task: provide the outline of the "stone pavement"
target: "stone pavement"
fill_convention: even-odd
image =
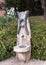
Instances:
[[[42,61],[38,60],[32,59],[34,60],[31,59],[30,61],[26,62],[19,61],[21,62],[17,61],[16,61],[15,57],[12,57],[8,59],[3,61],[0,61],[0,65],[46,65],[46,61],[45,61],[40,60]]]

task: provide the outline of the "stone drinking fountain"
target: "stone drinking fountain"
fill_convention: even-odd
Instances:
[[[27,61],[30,60],[31,52],[31,40],[30,42],[31,38],[31,33],[30,29],[29,20],[28,15],[29,17],[29,11],[27,10],[28,11],[21,12],[17,12],[18,19],[18,23],[17,36],[17,46],[14,46],[14,51],[16,52],[16,56],[17,60]]]

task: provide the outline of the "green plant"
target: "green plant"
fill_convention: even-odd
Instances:
[[[0,23],[0,40],[1,42],[0,43],[1,47],[0,47],[0,60],[2,60],[10,57],[10,56],[15,55],[14,51],[13,51],[13,47],[16,45],[16,41],[18,41],[16,40],[16,33],[17,33],[17,24],[15,20],[9,20],[8,22],[6,17],[5,17],[6,22],[5,23],[2,21],[3,17],[0,18],[1,19],[0,22],[2,22],[2,24]],[[4,25],[2,25],[4,23]],[[2,45],[1,44],[2,44]]]
[[[32,55],[31,53],[32,57],[32,58],[39,59],[46,60],[46,23],[43,19],[42,21],[39,17],[35,17],[31,18],[31,25],[32,37]]]
[[[6,53],[6,49],[3,42],[0,40],[0,61],[4,59],[5,59]]]
[[[5,25],[6,21],[7,22],[5,18],[4,17],[0,17],[0,26],[3,25]]]

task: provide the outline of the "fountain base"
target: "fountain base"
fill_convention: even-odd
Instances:
[[[29,61],[30,59],[30,51],[26,52],[22,52],[18,53],[20,52],[16,53],[16,59],[19,61]]]
[[[30,60],[30,52],[31,54],[30,50],[30,46],[24,46],[22,47],[16,46],[15,45],[14,50],[16,53],[16,59],[22,61],[26,61]]]

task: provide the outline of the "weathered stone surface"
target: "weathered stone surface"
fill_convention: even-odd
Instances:
[[[26,11],[25,12],[20,12],[20,13],[18,12],[18,15],[19,17],[18,17],[18,29],[19,31],[18,32],[19,32],[19,34],[17,34],[17,46],[19,46],[21,48],[22,51],[21,52],[18,51],[18,52],[16,50],[14,50],[16,52],[16,58],[17,58],[17,60],[21,60],[21,61],[29,61],[30,60],[30,56],[31,56],[31,43],[30,43],[30,39],[31,39],[31,31],[30,31],[30,25],[29,24],[28,14],[27,14],[28,12]],[[25,52],[23,52],[22,47],[23,47]],[[25,23],[26,23],[26,26],[27,28],[25,29]],[[25,51],[25,48],[27,49],[27,51]],[[23,21],[20,23],[21,20]],[[27,19],[25,20],[25,18]],[[21,29],[20,26],[21,26]],[[28,32],[27,29],[28,29]],[[30,33],[28,34],[28,33]],[[26,47],[24,48],[24,47]],[[26,17],[27,17],[27,18]],[[27,48],[28,47],[28,48]],[[29,49],[29,50],[28,50]]]
[[[16,54],[16,59],[20,61],[29,61],[30,59],[30,55],[31,57],[30,52],[29,50],[28,52],[24,52],[23,54],[23,52],[19,53]]]

